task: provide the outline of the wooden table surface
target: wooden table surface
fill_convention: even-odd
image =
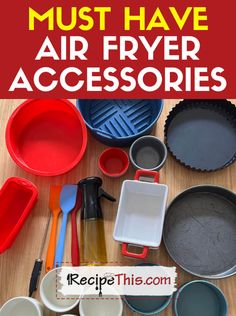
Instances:
[[[87,152],[80,164],[73,170],[64,176],[44,178],[31,175],[20,169],[11,159],[6,149],[4,136],[6,124],[11,113],[23,100],[0,100],[0,185],[1,187],[8,177],[15,176],[24,177],[30,180],[38,186],[39,190],[39,199],[37,203],[11,249],[0,255],[0,306],[9,299],[16,296],[26,296],[28,292],[28,287],[30,276],[35,259],[37,258],[46,224],[50,214],[48,209],[49,189],[51,184],[59,184],[74,183],[82,178],[93,175],[102,176],[97,167],[97,161],[99,154],[104,150],[105,146],[89,136]],[[182,191],[194,185],[205,184],[221,185],[235,192],[236,192],[236,164],[235,164],[224,170],[214,173],[206,174],[188,170],[182,166],[169,156],[166,165],[161,171],[161,177],[160,182],[169,185],[169,202]],[[135,261],[122,259],[120,245],[114,241],[112,237],[118,202],[113,204],[107,201],[103,201],[103,209],[105,220],[105,227],[108,256],[110,262],[116,261],[134,264]],[[226,279],[213,282],[221,288],[227,297],[229,305],[229,316],[236,316],[236,277],[231,277]],[[113,180],[109,178],[103,177],[104,181],[104,188],[119,200],[120,189],[123,180],[133,178],[134,174],[132,167],[130,167],[129,172],[122,178]],[[151,251],[148,260],[152,262],[170,266],[174,264],[168,255],[163,244],[159,251]],[[163,112],[158,122],[155,133],[159,138],[163,139],[163,128],[166,117],[171,107],[175,105],[178,100],[166,100]],[[70,225],[68,225],[65,260],[70,262],[70,235],[71,237]],[[194,278],[179,268],[179,280],[181,284]],[[169,308],[160,315],[164,316],[169,316],[173,315],[171,305]],[[124,309],[124,316],[136,315],[125,306]],[[55,314],[47,311],[46,316],[54,316]],[[0,223],[0,228],[5,223]],[[44,259],[46,251],[46,246],[44,252]],[[44,268],[41,277],[42,278],[44,274]],[[37,292],[36,298],[40,298]],[[232,101],[236,104],[236,99]]]

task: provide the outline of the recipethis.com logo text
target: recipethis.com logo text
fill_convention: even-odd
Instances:
[[[177,276],[175,267],[151,266],[120,267],[118,266],[111,267],[99,266],[88,266],[84,267],[80,267],[76,268],[72,267],[64,267],[58,270],[57,275],[57,293],[59,297],[61,293],[64,296],[75,297],[87,293],[91,295],[100,297],[104,295],[113,295],[114,292],[120,295],[147,296],[171,296],[176,290],[176,278]]]

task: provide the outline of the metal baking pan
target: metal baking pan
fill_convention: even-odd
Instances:
[[[236,107],[230,102],[226,100],[183,100],[172,109],[166,121],[165,128],[165,138],[168,150],[178,161],[187,167],[200,171],[215,171],[227,167],[235,161],[236,157]]]
[[[202,280],[195,280],[184,284],[180,287],[175,295],[173,303],[174,315],[177,316],[228,316],[228,305],[227,300],[223,292],[215,285],[209,282]]]
[[[163,237],[166,248],[173,260],[181,267],[188,272],[194,275],[205,278],[214,279],[219,279],[236,274],[236,195],[230,191],[222,187],[207,185],[193,187],[185,191],[175,198],[167,210],[164,226]]]

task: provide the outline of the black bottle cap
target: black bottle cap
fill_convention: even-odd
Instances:
[[[82,191],[83,197],[83,202],[81,212],[81,218],[82,220],[87,219],[102,219],[103,217],[102,211],[100,203],[100,197],[104,197],[111,201],[115,201],[115,199],[103,190],[101,186],[102,186],[103,182],[101,178],[97,177],[89,177],[80,181],[78,184]]]

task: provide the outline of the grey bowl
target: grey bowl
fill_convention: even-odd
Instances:
[[[153,171],[159,171],[164,165],[166,161],[167,157],[167,149],[165,145],[161,140],[154,136],[143,136],[135,141],[132,145],[129,153],[130,159],[132,164],[135,169],[139,169]]]

